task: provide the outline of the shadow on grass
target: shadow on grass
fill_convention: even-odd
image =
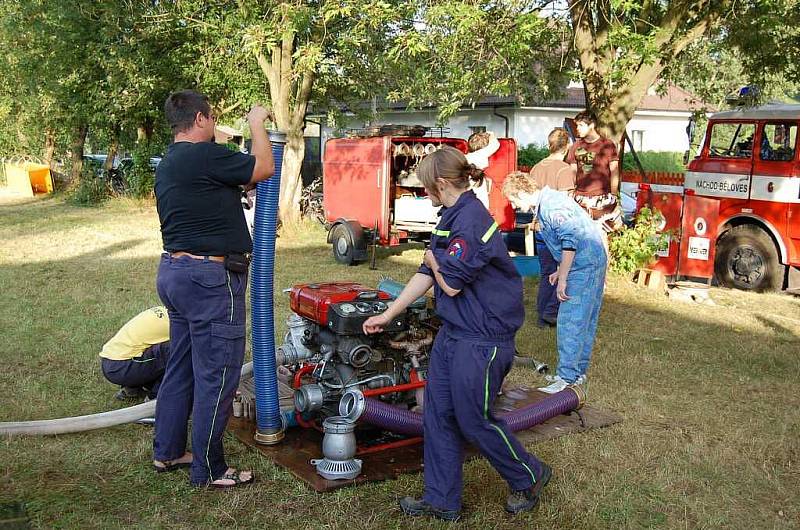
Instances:
[[[757,315],[736,312],[730,308],[673,303],[614,281],[603,308],[590,376],[590,399],[598,406],[623,413],[626,422],[611,429],[550,441],[534,448],[558,473],[538,512],[509,519],[500,516],[507,488],[485,462],[469,463],[465,471],[466,523],[472,527],[525,528],[543,520],[562,528],[609,528],[651,526],[744,527],[782,526],[777,507],[790,518],[797,517],[798,495],[793,467],[797,454],[797,331]],[[344,527],[355,519],[379,527],[426,527],[427,521],[403,520],[395,508],[396,496],[419,492],[420,476],[344,490],[321,498],[299,486],[290,475],[230,439],[225,443],[233,464],[255,469],[260,481],[249,490],[221,498],[187,488],[185,475],[178,473],[166,478],[147,472],[151,431],[131,425],[81,435],[4,441],[6,477],[2,495],[26,500],[37,526],[117,526],[217,528],[227,523],[231,504],[252,507],[236,511],[236,524],[245,527],[284,518],[287,512],[307,527]],[[138,241],[117,243],[71,258],[5,265],[0,272],[3,370],[0,381],[9,391],[0,397],[4,419],[29,419],[95,412],[118,406],[111,398],[114,388],[99,375],[97,356],[100,347],[130,317],[158,301],[154,285],[159,256],[140,258],[113,257]],[[377,272],[365,265],[346,267],[333,262],[329,246],[316,239],[297,246],[278,246],[275,276],[276,336],[282,337],[290,307],[282,289],[301,282],[354,280],[372,286],[388,271],[401,282],[410,278],[419,264],[394,253],[380,254]],[[525,281],[526,324],[518,335],[519,348],[555,367],[555,332],[535,328],[535,280]],[[513,382],[531,384],[540,381],[530,370],[518,369],[509,376]],[[258,504],[267,495],[272,501]]]
[[[71,206],[65,203],[63,195],[52,197],[36,198],[21,202],[0,202],[0,229],[11,237],[28,234],[33,226],[37,234],[48,233],[63,230],[65,226],[64,216],[69,215],[71,224],[75,225],[103,214],[99,208],[88,207],[84,208]]]

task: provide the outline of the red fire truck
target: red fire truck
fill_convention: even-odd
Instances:
[[[329,225],[328,242],[332,244],[334,258],[340,263],[351,265],[368,259],[368,245],[396,246],[407,241],[426,241],[438,222],[437,209],[432,204],[415,172],[419,161],[445,144],[467,153],[467,141],[460,138],[385,135],[381,136],[332,139],[326,142],[323,160],[323,203],[326,220]],[[515,225],[514,209],[502,194],[502,185],[506,176],[517,168],[517,147],[514,139],[500,138],[500,148],[489,159],[489,165],[485,172],[492,182],[489,198],[489,210],[503,232],[513,230]]]
[[[660,200],[667,215],[667,227],[684,231],[680,247],[686,246],[686,253],[677,254],[678,263],[683,258],[686,263],[705,259],[713,261],[713,272],[719,284],[744,290],[767,291],[785,288],[800,266],[800,150],[796,141],[800,124],[800,105],[773,105],[719,112],[710,117],[702,148],[698,156],[688,164],[683,193],[672,193],[657,186],[643,186],[644,195],[658,209]],[[670,257],[665,253],[659,261],[667,276],[679,271],[671,265]],[[687,221],[686,200],[690,198],[706,213],[700,213],[694,206],[693,219]],[[682,214],[668,215],[671,210],[681,211],[676,201],[683,201]],[[640,196],[639,205],[646,203]]]

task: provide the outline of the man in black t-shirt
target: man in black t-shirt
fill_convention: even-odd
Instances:
[[[164,249],[159,267],[157,283],[158,293],[169,312],[171,354],[159,391],[156,412],[153,466],[158,473],[191,466],[190,483],[225,488],[251,483],[254,478],[252,472],[230,469],[224,459],[222,438],[238,383],[244,355],[246,327],[245,302],[247,271],[229,264],[231,256],[249,254],[252,244],[240,203],[240,186],[266,180],[274,174],[274,162],[264,123],[270,116],[264,107],[256,106],[249,111],[248,120],[253,141],[251,155],[234,152],[213,143],[215,119],[205,95],[187,90],[171,94],[165,104],[165,114],[175,136],[156,171],[155,191]],[[192,453],[186,452],[188,419],[192,415]]]

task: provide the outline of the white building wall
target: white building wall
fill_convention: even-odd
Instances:
[[[642,111],[636,113],[626,128],[629,136],[634,143],[634,147],[638,150],[647,151],[667,151],[682,152],[690,148],[686,131],[689,121],[690,113],[662,113]],[[638,142],[637,137],[641,138],[641,150]],[[641,134],[635,132],[641,130]]]
[[[525,147],[531,144],[543,146],[547,146],[547,138],[549,134],[554,128],[563,126],[564,119],[574,117],[577,112],[571,109],[559,110],[561,109],[541,109],[523,108],[517,110],[515,121],[516,140],[519,147]]]

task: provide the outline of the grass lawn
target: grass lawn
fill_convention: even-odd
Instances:
[[[533,450],[556,472],[536,512],[512,518],[503,513],[506,485],[484,460],[469,462],[465,472],[466,528],[800,528],[800,367],[800,298],[713,290],[716,307],[671,302],[661,295],[636,288],[621,278],[610,278],[589,378],[591,403],[624,415],[623,424],[536,445]],[[121,406],[112,398],[115,388],[101,377],[97,353],[102,345],[129,317],[158,301],[154,279],[161,245],[154,205],[118,200],[99,208],[74,208],[54,198],[41,200],[0,200],[0,386],[0,421],[39,419],[93,413]],[[136,424],[82,434],[53,437],[2,439],[0,503],[24,501],[35,528],[431,528],[430,521],[400,517],[396,498],[421,491],[421,475],[319,495],[230,437],[225,440],[229,464],[257,472],[258,482],[247,490],[224,492],[191,489],[185,471],[159,476],[151,470],[151,429]],[[280,290],[300,281],[357,280],[374,286],[383,274],[405,281],[413,273],[423,254],[418,247],[401,254],[379,251],[378,271],[334,264],[322,228],[307,225],[285,229],[279,238],[276,261],[277,335],[283,336],[289,300]],[[519,349],[555,365],[555,333],[534,327],[536,281],[525,281],[527,322],[518,336]],[[517,383],[539,383],[536,374],[521,367],[508,376]]]

